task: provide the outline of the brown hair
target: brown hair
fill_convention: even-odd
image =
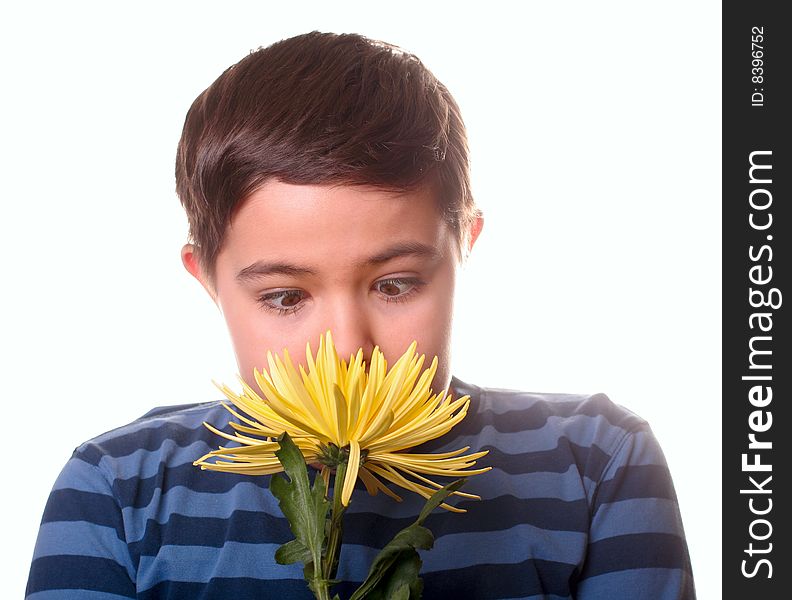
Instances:
[[[478,214],[470,191],[467,138],[459,108],[448,90],[415,56],[391,45],[353,34],[341,35],[311,32],[258,49],[228,69],[194,101],[187,114],[176,157],[176,188],[189,220],[191,238],[205,274],[212,279],[215,261],[234,208],[271,177],[290,184],[341,184],[370,186],[397,191],[408,191],[423,185],[435,186],[440,213],[456,235],[461,256],[465,255],[470,227]]]

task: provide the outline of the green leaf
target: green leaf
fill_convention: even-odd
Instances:
[[[306,563],[312,561],[312,555],[309,549],[304,546],[301,542],[295,539],[282,545],[276,550],[275,557],[277,563],[285,565],[297,562]]]
[[[463,478],[454,481],[434,493],[426,502],[415,524],[422,524],[432,511],[445,501],[447,497],[462,487],[466,480]]]
[[[399,559],[395,561],[387,579],[383,580],[383,584],[366,596],[366,600],[420,600],[423,586],[418,574],[423,563],[417,553],[413,551],[411,555],[406,554]]]
[[[321,565],[322,549],[325,539],[325,521],[330,505],[325,496],[326,492],[323,479],[320,475],[315,476],[313,488],[310,485],[307,466],[301,452],[285,432],[278,439],[281,448],[275,452],[289,479],[279,475],[272,475],[269,489],[278,500],[280,508],[290,524],[290,528],[296,539],[281,546],[276,553],[275,558],[281,564],[288,564],[299,561],[304,563],[308,572],[321,574],[321,569],[308,569],[309,565]]]
[[[391,594],[387,597],[393,600],[410,600],[410,589],[407,584],[403,584],[399,589]]]
[[[455,481],[434,493],[427,501],[418,518],[414,523],[397,533],[375,558],[370,568],[367,578],[353,594],[349,600],[417,600],[421,597],[422,583],[419,577],[419,573],[422,562],[416,549],[431,549],[435,540],[431,532],[422,525],[433,509],[437,507],[451,494],[462,486],[465,480],[461,479]]]

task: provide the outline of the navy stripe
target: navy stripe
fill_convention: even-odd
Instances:
[[[110,559],[82,556],[57,555],[41,557],[33,561],[26,595],[41,591],[66,589],[100,591],[134,598],[136,593],[135,587],[125,569]]]
[[[595,481],[600,479],[604,470],[611,458],[610,454],[595,444],[590,446],[577,444],[565,435],[557,437],[556,447],[550,449],[523,453],[509,454],[498,448],[486,443],[476,449],[490,451],[480,462],[486,465],[498,468],[510,474],[523,474],[539,472],[565,473],[571,465],[575,465],[581,474]],[[458,444],[448,435],[415,448],[413,453],[435,452],[442,449],[446,450],[450,447],[456,448]]]
[[[156,492],[164,494],[174,487],[183,486],[195,492],[220,494],[228,492],[238,484],[244,482],[252,483],[263,490],[267,490],[269,483],[269,476],[254,476],[230,473],[218,473],[202,471],[197,467],[189,463],[171,467],[161,462],[157,475],[145,478],[135,477],[124,479],[116,479],[113,485],[113,491],[120,500],[123,508],[140,508],[148,506]]]
[[[586,532],[589,526],[588,509],[585,500],[565,501],[552,498],[539,498],[521,499],[506,495],[484,501],[469,501],[456,503],[458,507],[468,509],[465,515],[436,511],[426,521],[427,525],[437,536],[454,533],[504,530],[520,524],[527,524],[548,530]],[[351,522],[354,515],[348,515]]]
[[[117,479],[113,484],[113,491],[120,501],[123,508],[140,508],[148,506],[157,491],[164,494],[174,487],[183,486],[195,492],[221,494],[229,491],[240,482],[252,482],[266,490],[270,478],[264,476],[254,476],[226,473],[204,473],[190,463],[169,467],[162,463],[157,474],[150,477],[134,477],[126,479]],[[525,474],[539,472],[566,473],[573,464],[584,477],[597,481],[611,457],[597,446],[587,447],[579,446],[562,437],[554,450],[517,454],[506,454],[491,446],[481,447],[490,451],[486,458],[486,464],[510,474]]]
[[[574,578],[575,566],[567,564],[532,559],[520,563],[505,565],[479,565],[458,569],[429,573],[422,576],[425,598],[474,598],[478,600],[493,600],[501,598],[516,598],[546,593],[564,597],[570,595],[570,581]],[[259,600],[263,598],[288,598],[292,600],[313,600],[313,596],[303,580],[262,580],[250,578],[215,578],[205,583],[164,581],[138,595],[139,600],[152,600],[169,597],[196,600],[226,600],[232,597],[236,600]],[[333,587],[332,593],[348,598],[359,583],[345,582]],[[526,577],[526,573],[535,573]]]
[[[576,566],[564,563],[535,559],[530,559],[523,562],[506,565],[489,565],[485,564],[427,574],[422,577],[424,584],[424,598],[474,598],[478,600],[493,600],[501,598],[516,598],[544,594],[553,594],[564,597],[570,595],[570,582],[575,578]]]
[[[591,577],[617,571],[642,568],[665,568],[689,570],[689,565],[686,559],[687,551],[683,540],[677,535],[655,533],[633,534],[604,539],[589,545],[586,563],[581,578]]]
[[[164,598],[199,600],[227,600],[231,597],[235,600],[262,600],[268,598],[279,598],[293,600],[316,600],[304,580],[265,580],[249,578],[214,578],[206,582],[193,582],[163,581],[153,587],[138,594],[138,600],[160,600]]]
[[[41,523],[64,521],[84,521],[115,529],[119,539],[124,540],[125,536],[118,505],[112,497],[102,494],[81,491],[67,488],[53,491],[48,500]]]
[[[228,541],[251,543],[270,543],[283,544],[294,538],[285,518],[278,518],[263,512],[236,510],[227,518],[189,517],[173,513],[164,525],[152,520],[148,520],[142,540],[129,544],[130,552],[137,556],[155,556],[159,551],[161,546],[170,545],[200,546],[221,548]]]
[[[526,394],[526,404],[531,404],[524,409],[498,413],[485,409],[477,413],[475,418],[464,420],[454,428],[455,435],[474,435],[480,432],[483,426],[491,426],[501,433],[514,433],[541,429],[546,426],[550,417],[568,418],[577,415],[583,415],[593,417],[604,417],[611,425],[631,432],[645,426],[645,421],[611,402],[605,395],[599,394],[591,396],[581,401],[580,397],[567,401],[550,402],[537,400],[536,396]],[[476,401],[471,398],[471,404]]]
[[[612,457],[597,446],[586,447],[577,445],[565,437],[561,437],[556,448],[550,450],[518,454],[505,454],[497,448],[484,445],[481,450],[489,450],[489,453],[481,462],[502,470],[510,474],[523,474],[539,472],[565,473],[569,470],[570,466],[575,465],[583,476],[595,481],[600,478],[604,469]]]
[[[566,473],[572,465],[576,466],[581,473],[592,480],[598,480],[611,457],[595,445],[589,448],[576,445],[563,436],[555,449],[517,454],[508,454],[490,445],[483,445],[480,449],[490,451],[480,462],[501,470],[509,474],[525,474],[541,472]]]
[[[587,503],[583,500],[568,502],[550,498],[532,499],[519,499],[509,495],[481,502],[475,501],[458,504],[468,510],[466,516],[438,511],[429,517],[427,524],[438,540],[441,536],[462,533],[502,531],[525,523],[548,531],[566,531],[586,533],[589,527]],[[133,556],[155,556],[163,545],[222,547],[228,541],[252,543],[282,544],[293,538],[286,520],[261,512],[236,510],[228,518],[192,517],[173,514],[164,525],[149,519],[142,540],[128,544]],[[345,526],[344,543],[380,548],[399,531],[414,522],[415,516],[397,519],[371,513],[347,513],[344,520]]]
[[[667,467],[663,465],[635,465],[618,468],[613,478],[601,483],[594,501],[594,514],[598,509],[600,505],[629,499],[644,498],[660,498],[676,500],[673,484]]]
[[[189,428],[176,423],[159,423],[149,427],[145,427],[117,437],[104,439],[99,442],[85,444],[76,451],[76,457],[97,467],[103,456],[118,458],[128,456],[141,449],[153,452],[157,451],[167,439],[179,446],[184,447],[202,439],[210,441],[212,446],[218,446],[214,439],[220,439],[210,432],[199,422],[196,427]]]

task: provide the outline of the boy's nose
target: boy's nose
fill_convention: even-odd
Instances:
[[[373,333],[373,328],[364,312],[350,307],[338,311],[327,321],[328,325],[325,329],[330,329],[338,356],[349,364],[351,355],[353,358],[362,347],[363,353],[363,360],[369,365],[374,346]]]

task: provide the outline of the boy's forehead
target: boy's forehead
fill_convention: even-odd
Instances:
[[[314,275],[324,265],[335,264],[358,270],[407,259],[437,262],[452,253],[453,234],[441,216],[431,189],[420,188],[412,192],[395,192],[354,186],[296,185],[272,181],[262,186],[240,205],[229,225],[218,260],[237,270],[239,277],[246,278],[268,274]]]

